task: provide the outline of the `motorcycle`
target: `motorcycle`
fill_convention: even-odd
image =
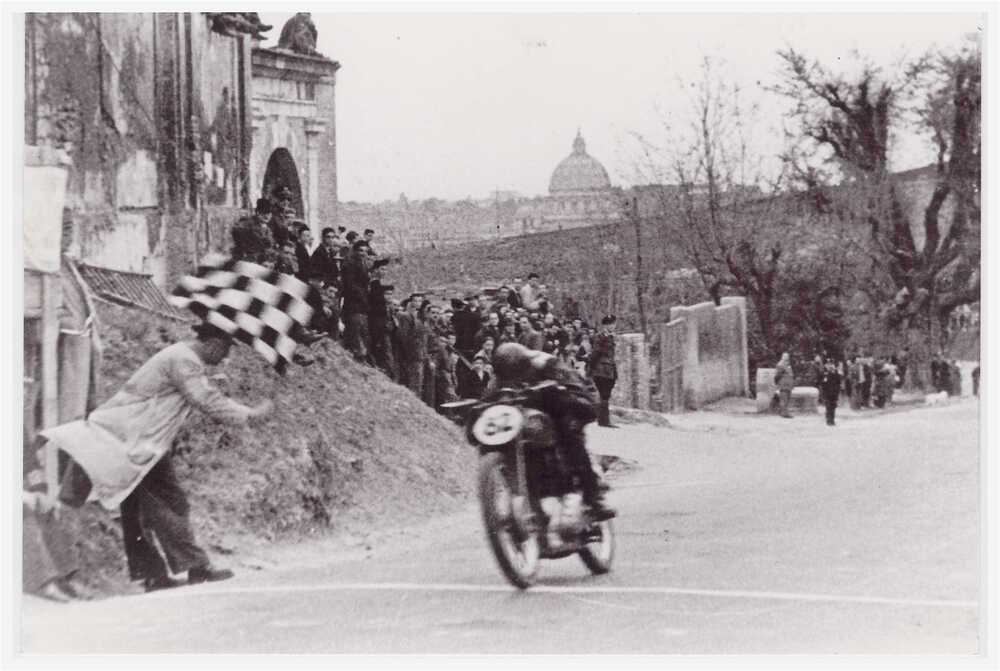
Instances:
[[[536,582],[541,559],[557,559],[577,554],[592,574],[604,574],[610,571],[615,549],[613,525],[610,520],[594,521],[583,503],[581,491],[561,452],[554,421],[542,408],[544,395],[564,389],[553,381],[545,381],[535,385],[518,389],[501,388],[481,400],[466,400],[447,403],[442,406],[463,419],[467,440],[479,450],[478,491],[483,521],[491,549],[502,572],[509,582],[520,589],[527,589]]]

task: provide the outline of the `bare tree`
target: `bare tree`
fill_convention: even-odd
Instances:
[[[769,165],[766,155],[755,148],[754,135],[761,132],[758,108],[745,102],[739,87],[727,82],[711,59],[704,59],[700,81],[681,84],[690,94],[688,113],[679,123],[665,122],[665,139],[658,144],[645,137],[638,137],[642,153],[642,173],[660,186],[654,190],[660,201],[658,215],[661,230],[668,244],[679,245],[687,262],[698,273],[709,296],[718,303],[724,292],[735,292],[749,298],[760,337],[759,358],[774,357],[786,344],[790,332],[777,303],[781,276],[806,229],[797,197],[781,193],[787,180],[778,160]]]
[[[944,344],[945,325],[954,307],[979,300],[980,284],[979,267],[980,177],[981,51],[978,41],[972,40],[956,54],[926,54],[892,77],[866,62],[854,76],[839,75],[791,48],[778,52],[783,64],[783,78],[776,90],[795,102],[795,117],[804,136],[810,139],[813,148],[824,151],[825,165],[834,169],[822,176],[813,166],[798,170],[810,187],[825,194],[814,203],[827,214],[867,228],[871,284],[888,288],[873,298],[880,304],[885,327],[905,331],[912,345],[919,341],[924,351]],[[894,133],[907,130],[928,135],[936,148],[936,161],[928,173],[927,188],[921,189],[919,179],[908,184],[890,172],[890,158]],[[923,211],[914,218],[907,214],[916,199]]]

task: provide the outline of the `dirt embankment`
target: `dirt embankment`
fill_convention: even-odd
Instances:
[[[266,422],[249,427],[227,427],[197,413],[177,440],[173,461],[191,502],[193,523],[198,540],[225,565],[254,566],[273,544],[287,545],[316,535],[344,532],[361,537],[373,523],[401,524],[458,508],[473,490],[475,457],[458,428],[429,409],[407,390],[395,384],[375,370],[355,363],[338,344],[325,340],[311,347],[312,365],[291,365],[285,378],[278,375],[255,353],[242,345],[234,347],[228,360],[209,372],[228,395],[249,404],[268,397],[275,401],[275,411]],[[191,336],[188,327],[133,310],[102,304],[98,312],[105,346],[99,400],[108,399],[145,360],[165,345]],[[63,522],[74,536],[83,567],[82,577],[103,593],[129,590],[118,523],[94,503],[82,510],[65,512]]]

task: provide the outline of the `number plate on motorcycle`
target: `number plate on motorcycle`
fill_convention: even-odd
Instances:
[[[501,445],[513,440],[520,430],[523,422],[523,415],[519,409],[513,406],[500,404],[489,407],[480,415],[473,426],[472,433],[476,440],[483,445]]]

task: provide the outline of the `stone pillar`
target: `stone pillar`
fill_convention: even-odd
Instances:
[[[610,404],[624,407],[633,407],[632,390],[633,381],[632,377],[631,356],[629,342],[623,333],[616,336],[615,358],[618,374],[618,378],[612,392]]]
[[[686,329],[686,336],[684,340],[685,350],[684,355],[683,384],[685,404],[688,408],[697,409],[701,403],[701,373],[699,369],[699,321],[694,307],[672,307],[670,313],[671,321],[682,320]]]
[[[319,233],[321,226],[320,215],[320,195],[319,191],[320,177],[320,153],[322,136],[327,126],[326,119],[313,118],[305,120],[305,127],[307,150],[307,195],[303,200],[306,208],[305,217],[315,239],[319,239]]]
[[[772,400],[777,390],[774,380],[775,368],[758,368],[756,372],[756,409],[758,413],[764,413],[769,411],[771,406]]]
[[[744,396],[749,396],[749,370],[748,351],[747,328],[747,309],[745,297],[724,297],[720,300],[722,305],[734,305],[738,307],[740,312],[740,327],[739,331],[740,345],[740,361],[739,361],[741,380],[741,388]]]

